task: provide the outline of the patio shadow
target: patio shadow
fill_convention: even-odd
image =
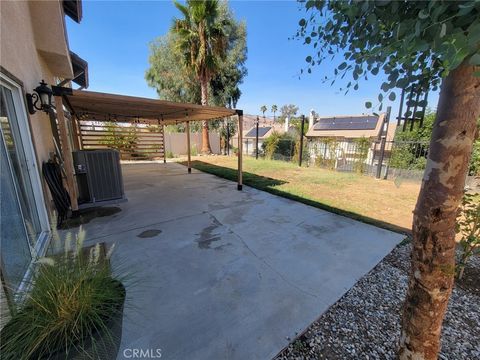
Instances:
[[[243,184],[279,196],[286,198],[317,208],[357,220],[362,222],[407,235],[411,235],[411,230],[403,227],[353,212],[328,205],[318,201],[296,195],[281,189],[278,186],[289,183],[285,181],[262,176],[252,173],[243,171]],[[237,169],[228,168],[197,160],[193,160],[191,163],[192,168],[224,178],[233,181],[237,181]],[[187,166],[187,161],[178,162],[183,165]]]
[[[212,164],[197,160],[193,160],[195,161],[191,161],[191,167],[204,172],[208,173],[233,181],[237,181],[237,170]],[[243,184],[256,188],[263,190],[272,189],[276,186],[278,186],[288,183],[285,181],[271,178],[244,171],[243,174]],[[185,160],[184,162],[180,162],[180,164],[187,166],[187,162]]]

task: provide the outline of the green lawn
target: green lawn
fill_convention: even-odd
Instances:
[[[262,190],[330,211],[351,217],[362,221],[398,231],[409,232],[411,228],[412,214],[420,187],[420,183],[410,182],[403,182],[399,185],[390,180],[377,180],[372,177],[353,173],[343,173],[312,167],[305,167],[299,168],[296,164],[280,161],[264,160],[247,157],[244,160],[244,184]],[[237,181],[237,158],[222,156],[201,156],[193,158],[192,167],[233,181]]]

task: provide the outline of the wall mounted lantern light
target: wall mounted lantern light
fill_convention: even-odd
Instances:
[[[34,89],[32,94],[28,93],[26,95],[28,109],[29,113],[33,115],[37,110],[41,110],[48,113],[52,107],[52,98],[53,92],[44,80],[42,80],[39,85]]]

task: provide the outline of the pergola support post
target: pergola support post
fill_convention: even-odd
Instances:
[[[241,110],[237,110],[238,124],[238,175],[238,179],[237,190],[241,191],[243,187],[243,111]]]
[[[162,125],[162,135],[163,151],[163,155],[164,159],[163,160],[165,164],[166,162],[166,147],[165,130],[165,125]]]
[[[304,134],[305,116],[306,115],[302,115],[301,120],[302,118],[301,123],[300,139],[299,158],[299,167],[303,166],[302,165],[303,155],[303,148]]]
[[[259,151],[258,147],[259,141],[259,118],[257,115],[256,122],[256,151],[255,156],[258,161]]]
[[[187,145],[187,159],[188,173],[191,173],[191,151],[190,132],[190,123],[188,120],[186,123]]]
[[[78,208],[77,191],[75,182],[72,151],[69,140],[67,130],[67,126],[66,119],[63,108],[63,100],[61,95],[59,96],[54,96],[55,102],[57,119],[58,123],[58,129],[60,134],[61,146],[61,153],[65,170],[67,186],[70,198],[72,212],[77,212]]]

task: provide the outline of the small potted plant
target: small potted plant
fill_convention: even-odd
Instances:
[[[121,281],[113,275],[109,261],[113,247],[107,252],[100,243],[84,250],[83,245],[84,233],[81,229],[75,240],[70,233],[65,239],[62,251],[58,254],[60,238],[54,230],[53,248],[57,248],[56,254],[38,260],[30,288],[23,296],[23,300],[12,311],[12,317],[0,333],[0,346],[1,358],[5,360],[10,359],[116,359],[121,337],[123,310],[126,293]]]

